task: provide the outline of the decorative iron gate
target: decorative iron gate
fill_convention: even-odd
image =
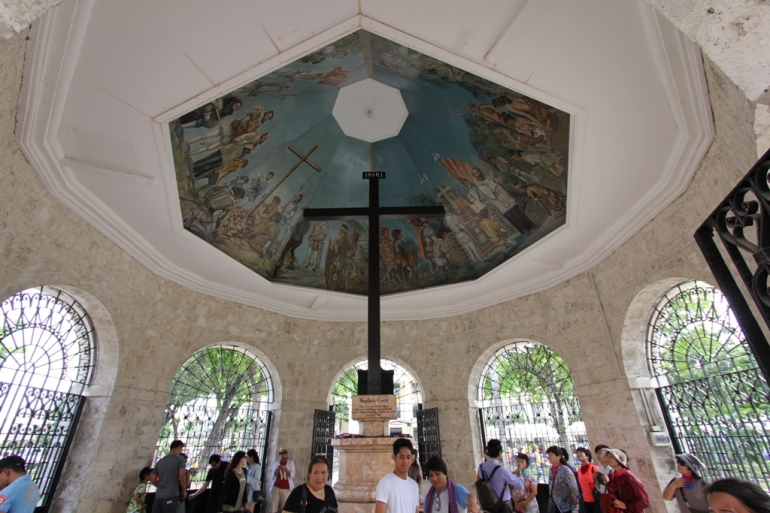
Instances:
[[[217,453],[227,460],[237,451],[253,448],[260,451],[260,460],[264,466],[269,433],[271,414],[267,409],[273,398],[272,381],[267,370],[257,357],[247,349],[237,346],[214,346],[198,351],[185,362],[175,376],[170,391],[170,397],[157,446],[157,456],[161,457],[167,452],[171,441],[175,439],[184,439],[192,473],[191,480],[193,488],[202,485],[207,474],[208,460],[211,455]]]
[[[334,435],[335,421],[335,412],[324,410],[314,410],[314,419],[310,459],[317,455],[322,455],[326,457],[329,463],[330,471],[333,467],[334,453],[331,442]]]
[[[91,381],[96,346],[93,326],[85,310],[75,299],[62,291],[49,287],[40,287],[15,294],[0,304],[0,434],[0,458],[14,453],[25,459],[27,472],[38,485],[42,496],[37,506],[44,511],[49,511],[86,398],[79,394]]]
[[[765,323],[770,328],[770,249],[770,186],[768,182],[770,171],[770,151],[769,149],[697,230],[694,236],[721,290],[727,298],[766,381],[770,381],[770,346],[749,305],[753,302]],[[738,274],[735,276],[715,241],[715,233]],[[748,294],[744,294],[736,281],[741,281]]]
[[[573,392],[574,386],[570,371],[562,359],[547,346],[531,342],[518,342],[499,349],[485,365],[478,386],[478,399],[481,405],[479,413],[482,441],[485,446],[488,439],[499,439],[503,446],[502,464],[510,470],[514,470],[516,454],[521,451],[530,457],[532,472],[536,472],[539,483],[547,483],[550,465],[545,455],[546,448],[551,445],[563,446],[572,454],[578,446],[588,446],[588,441],[578,402]]]
[[[765,489],[770,489],[770,464],[766,459],[770,451],[770,407],[768,403],[770,388],[760,371],[743,334],[724,297],[718,289],[701,282],[686,282],[670,290],[658,304],[650,320],[647,336],[648,359],[651,375],[657,378],[659,385],[656,391],[676,453],[694,453],[705,463],[704,478],[709,481],[728,476],[740,477],[762,484]]]
[[[426,464],[428,459],[432,456],[436,455],[441,456],[441,446],[438,408],[432,408],[427,410],[419,409],[416,414],[417,422],[417,447],[419,458],[419,462],[423,472],[423,477],[427,478]]]

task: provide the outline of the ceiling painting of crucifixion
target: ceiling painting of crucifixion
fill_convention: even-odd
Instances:
[[[169,124],[182,218],[186,230],[272,282],[358,294],[367,294],[369,242],[366,221],[303,221],[302,208],[366,207],[369,183],[361,179],[362,171],[385,171],[387,178],[380,183],[382,206],[444,206],[447,213],[444,219],[381,220],[377,246],[383,295],[473,280],[484,275],[566,223],[570,116],[566,113],[413,49],[361,29],[185,114]],[[386,94],[381,92],[344,106],[341,98],[359,93],[349,86],[375,80],[373,91],[393,90],[393,104],[383,103]],[[356,126],[362,134],[395,122],[384,135],[356,136]],[[345,128],[348,117],[354,129]]]

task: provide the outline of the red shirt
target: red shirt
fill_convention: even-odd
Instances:
[[[589,503],[595,502],[593,491],[595,487],[593,472],[598,472],[599,470],[597,466],[591,463],[582,466],[578,469],[578,482],[584,502]]]

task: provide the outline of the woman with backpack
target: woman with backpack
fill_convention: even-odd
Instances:
[[[530,463],[529,457],[524,453],[518,453],[516,457],[516,469],[513,473],[524,481],[524,487],[520,489],[514,488],[512,492],[512,498],[515,512],[520,513],[539,513],[539,507],[536,499],[537,493],[538,477],[529,469]]]
[[[697,513],[708,512],[709,508],[706,492],[707,485],[702,477],[704,465],[696,456],[686,453],[676,455],[676,464],[680,477],[672,479],[663,491],[663,498],[668,501],[676,499],[680,512],[687,513]]]

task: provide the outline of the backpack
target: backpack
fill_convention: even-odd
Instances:
[[[499,513],[503,508],[503,497],[505,490],[505,485],[499,497],[495,492],[491,480],[495,473],[502,465],[497,465],[488,478],[480,465],[479,468],[479,475],[482,477],[475,482],[475,487],[481,509],[490,513]]]

